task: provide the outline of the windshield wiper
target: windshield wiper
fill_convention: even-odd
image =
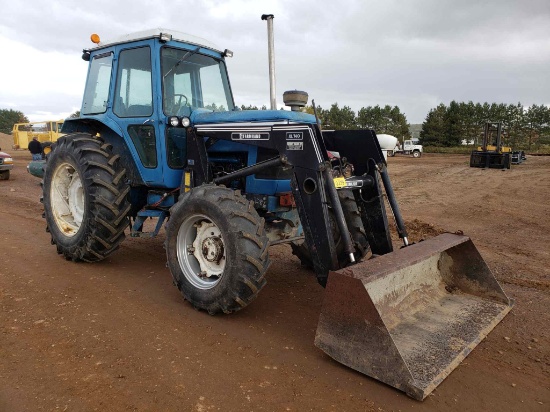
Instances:
[[[163,79],[169,74],[186,59],[197,53],[199,51],[200,47],[197,47],[196,49],[189,51],[180,59],[176,62],[172,68],[163,76]]]

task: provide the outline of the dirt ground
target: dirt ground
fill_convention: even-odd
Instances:
[[[286,245],[271,247],[272,265],[267,275],[268,284],[255,302],[241,312],[227,316],[213,316],[193,310],[180,296],[165,265],[164,233],[153,239],[127,238],[119,250],[104,262],[93,264],[74,264],[59,257],[51,244],[42,215],[39,181],[24,170],[31,156],[27,151],[13,151],[3,142],[1,148],[15,156],[15,168],[9,181],[0,181],[0,411],[368,411],[550,411],[550,236],[550,157],[529,157],[526,162],[507,171],[470,169],[466,155],[426,155],[419,159],[397,157],[389,159],[389,169],[401,207],[414,241],[442,231],[462,231],[471,237],[506,292],[516,303],[514,309],[440,386],[423,402],[415,401],[396,390],[336,363],[312,344],[324,291],[309,272],[301,267]]]

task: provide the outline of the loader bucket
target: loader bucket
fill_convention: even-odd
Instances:
[[[436,237],[337,271],[330,272],[314,344],[339,362],[405,392],[412,398],[423,400],[445,378],[498,323],[510,310],[513,303],[505,294],[471,241],[468,237],[446,233]]]

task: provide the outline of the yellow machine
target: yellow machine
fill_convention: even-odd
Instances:
[[[509,169],[512,163],[512,148],[502,145],[502,136],[504,132],[503,124],[499,122],[487,122],[485,127],[482,146],[477,147],[477,149],[472,151],[470,159],[470,167],[486,168]]]
[[[58,138],[62,136],[61,130],[64,120],[59,120],[55,121],[48,121],[24,123],[18,123],[14,124],[12,132],[14,141],[13,149],[28,149],[28,143],[36,136],[46,150],[49,143],[57,141]]]

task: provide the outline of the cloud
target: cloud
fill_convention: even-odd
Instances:
[[[0,49],[5,56],[11,56],[8,63],[0,65],[0,107],[22,111],[32,121],[60,118],[77,110],[80,106],[87,68],[87,64],[76,56],[55,52],[46,52],[12,39],[0,35]]]
[[[70,0],[52,0],[48,2],[28,0],[23,7],[17,2],[5,3],[0,19],[0,43],[3,53],[6,42],[19,45],[9,49],[26,66],[19,71],[0,64],[0,105],[8,104],[27,110],[50,112],[68,112],[79,106],[85,65],[80,58],[81,49],[92,46],[88,36],[95,32],[106,38],[155,27],[166,27],[203,37],[235,52],[235,57],[227,62],[237,104],[269,105],[266,23],[259,19],[262,13],[274,13],[278,103],[282,105],[282,93],[289,89],[305,90],[324,108],[335,102],[357,109],[370,105],[398,105],[412,123],[422,122],[429,110],[440,102],[460,101],[522,103],[526,105],[550,103],[550,80],[546,73],[550,64],[550,2],[546,0],[496,0],[480,1],[420,0],[414,2],[349,0],[344,2],[302,0],[257,1],[251,0],[197,0],[156,2],[145,0],[115,2],[103,0],[87,3]],[[28,71],[27,65],[35,65],[39,58],[43,61],[35,71]],[[47,87],[37,79],[49,78]]]

